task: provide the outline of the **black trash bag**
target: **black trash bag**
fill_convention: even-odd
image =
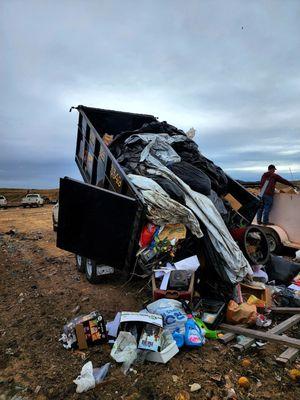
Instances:
[[[180,155],[181,159],[189,163],[203,171],[210,178],[211,182],[211,186],[213,190],[217,192],[217,194],[223,194],[227,193],[227,189],[228,181],[227,177],[225,173],[220,167],[216,166],[213,162],[202,155],[199,151],[197,144],[191,139],[187,138],[186,140],[180,142],[176,142],[172,144],[172,146],[176,152]]]
[[[220,214],[223,220],[227,223],[229,215],[228,209],[224,203],[223,199],[217,195],[217,193],[213,190],[211,190],[211,194],[207,196],[212,202]]]
[[[161,186],[170,197],[174,200],[178,202],[183,205],[185,205],[185,195],[181,188],[175,183],[169,179],[166,178],[161,176],[154,175],[150,175],[146,177],[148,177],[152,179]]]
[[[137,129],[134,133],[158,133],[158,134],[162,133],[166,133],[170,135],[185,135],[185,133],[181,130],[172,125],[168,124],[166,121],[158,122],[160,121],[156,121],[152,122],[143,124],[141,128]]]
[[[268,275],[270,281],[274,280],[276,284],[280,285],[282,284],[287,286],[291,283],[293,279],[300,271],[300,264],[292,262],[279,256],[271,255],[270,260],[266,265],[266,271]]]
[[[135,134],[152,133],[156,134],[166,133],[170,135],[170,136],[175,135],[185,135],[183,131],[176,128],[176,127],[169,124],[165,121],[161,122],[155,121],[156,122],[142,124],[141,128],[131,131],[125,131],[115,136],[113,142],[109,145],[110,150],[117,159],[120,156],[124,153],[126,145],[124,145],[125,140],[131,136]]]
[[[278,292],[273,295],[273,298],[278,307],[300,307],[300,300],[299,296],[297,296],[295,291],[287,288],[284,286],[280,287],[276,287],[277,291]]]
[[[223,301],[227,303],[232,299],[234,299],[234,285],[230,280],[226,271],[226,262],[222,255],[216,251],[207,232],[207,228],[200,221],[200,226],[204,236],[199,241],[201,250],[202,250],[205,261],[206,262],[199,267],[199,285],[198,289],[202,297],[211,298]]]
[[[170,170],[187,184],[191,187],[191,189],[205,195],[211,195],[211,183],[209,178],[204,172],[185,161],[180,161],[182,162],[175,163],[168,166]]]

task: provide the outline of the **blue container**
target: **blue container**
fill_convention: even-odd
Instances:
[[[187,315],[188,318],[185,325],[185,345],[191,347],[200,347],[204,344],[205,340],[204,334],[203,334],[201,329],[198,326],[191,315]]]
[[[173,333],[172,335],[174,340],[175,340],[178,348],[180,348],[184,345],[185,339],[184,335],[181,333],[180,332],[178,327]]]

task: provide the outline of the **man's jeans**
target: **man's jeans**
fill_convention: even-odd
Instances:
[[[262,203],[257,213],[257,222],[262,222],[266,224],[269,223],[269,214],[271,210],[273,203],[273,196],[268,195],[264,195],[262,198]]]

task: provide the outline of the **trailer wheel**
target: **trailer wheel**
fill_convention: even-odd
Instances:
[[[269,244],[270,252],[271,253],[279,254],[282,250],[283,246],[280,239],[278,235],[275,231],[270,230],[266,232],[266,236]]]
[[[79,255],[75,255],[76,265],[78,271],[84,273],[86,269],[86,258]],[[57,232],[57,227],[55,227],[56,229]]]
[[[96,284],[100,282],[100,278],[101,277],[97,276],[96,269],[96,263],[95,261],[90,259],[86,259],[85,272],[86,277],[89,282],[93,284]]]

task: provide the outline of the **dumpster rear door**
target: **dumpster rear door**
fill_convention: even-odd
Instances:
[[[133,237],[136,233],[137,220],[139,217],[139,206],[138,201],[134,199],[121,194],[68,178],[62,178],[60,182],[59,209],[57,239],[57,247],[91,259],[99,261],[99,263],[109,265],[119,269],[123,269],[126,263]]]

